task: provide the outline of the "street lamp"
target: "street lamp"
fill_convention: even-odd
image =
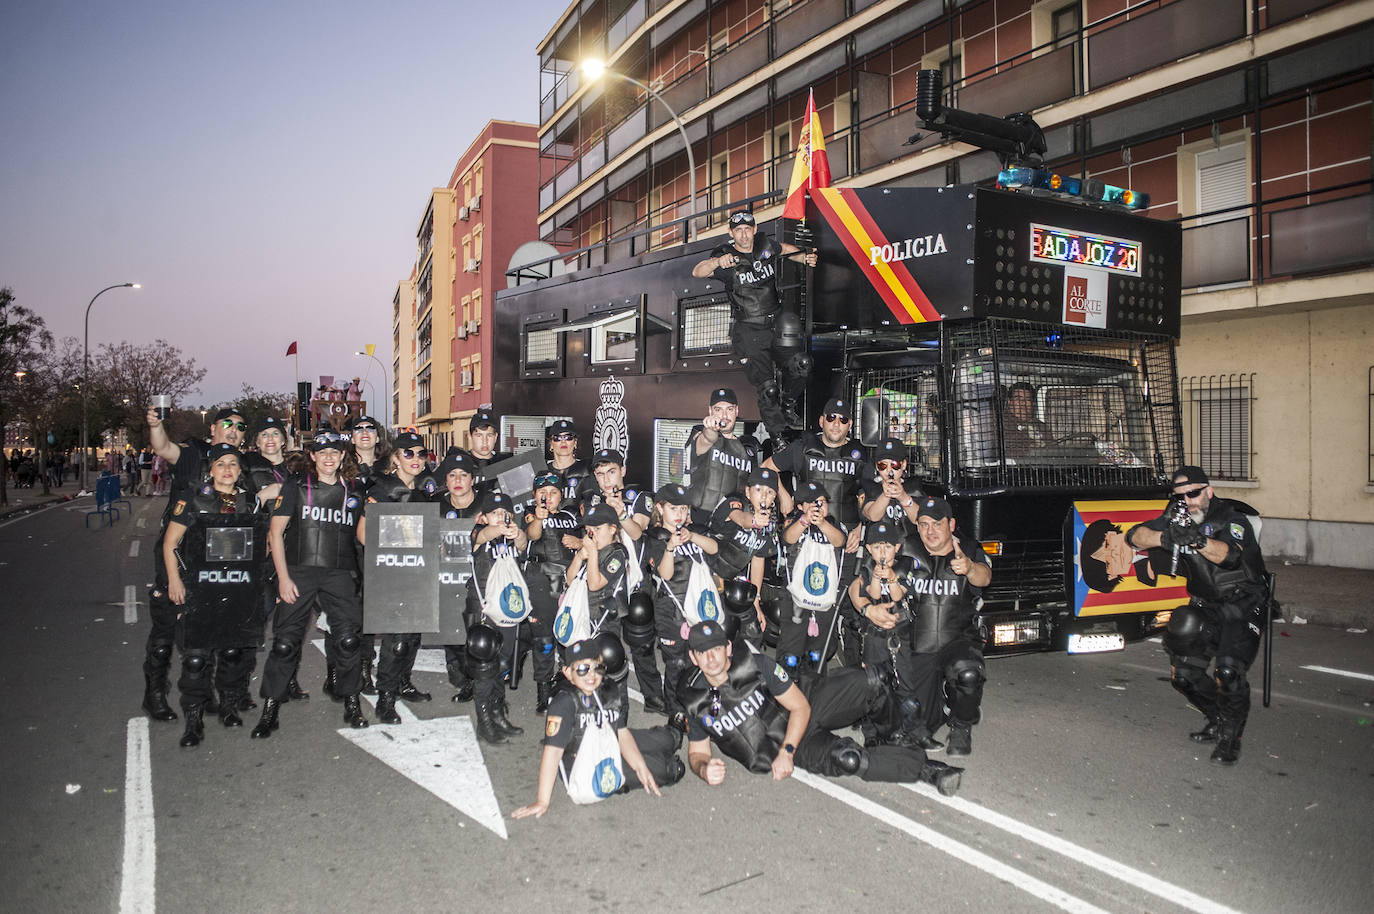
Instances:
[[[603,60],[596,58],[590,58],[583,61],[580,68],[589,82],[594,82],[603,75],[612,76],[630,83],[644,90],[661,104],[668,112],[682,137],[688,158],[689,170],[689,209],[686,241],[694,241],[697,205],[696,194],[695,162],[691,143],[683,122],[671,106],[658,92],[648,85],[622,73],[607,68]]]
[[[354,356],[363,356],[371,359],[378,364],[382,374],[384,398],[384,423],[389,432],[390,428],[390,409],[389,386],[387,380],[386,367],[369,351],[356,351]],[[367,349],[373,349],[375,344],[369,344]],[[365,374],[365,380],[369,376]],[[370,374],[370,366],[368,371]]]
[[[88,465],[89,461],[88,442],[88,385],[89,362],[88,354],[89,346],[89,315],[92,307],[97,299],[106,292],[118,288],[126,288],[141,289],[141,284],[127,282],[109,286],[96,293],[89,302],[85,312],[83,346],[83,372],[81,392],[82,413],[81,452],[82,457],[80,477],[80,487],[83,492],[88,491]]]

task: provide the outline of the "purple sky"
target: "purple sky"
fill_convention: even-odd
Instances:
[[[535,122],[539,89],[536,46],[568,3],[564,0],[284,3],[86,2],[11,0],[0,8],[5,57],[0,85],[0,285],[13,287],[17,300],[42,315],[56,336],[81,336],[85,305],[99,289],[121,281],[142,282],[144,289],[107,291],[91,311],[90,343],[168,339],[208,369],[198,400],[230,400],[244,381],[268,390],[290,390],[295,382],[294,360],[282,358],[290,341],[299,340],[301,377],[363,375],[368,367],[380,398],[377,364],[351,354],[371,342],[390,373],[391,296],[416,259],[415,234],[430,188],[445,185],[459,156],[489,118]]]

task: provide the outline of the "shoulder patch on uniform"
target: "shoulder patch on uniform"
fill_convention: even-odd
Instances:
[[[780,665],[775,663],[775,674],[781,681],[785,682],[789,681],[788,675],[784,668]]]
[[[856,460],[861,459],[862,455],[861,451],[857,449],[851,450],[851,458]]]
[[[613,574],[617,572],[621,567],[621,560],[617,557],[612,557],[607,563],[607,571]]]
[[[213,486],[208,484],[201,488],[201,494],[210,494],[213,490]]]
[[[350,508],[354,508],[358,506],[359,502],[358,498],[350,496],[346,501],[346,507]]]
[[[173,515],[181,515],[184,511],[187,503],[183,500],[178,500],[173,511]]]
[[[546,737],[552,738],[558,733],[561,728],[561,718],[556,716],[551,715],[546,718]]]
[[[1230,523],[1230,532],[1232,537],[1237,540],[1243,540],[1244,536],[1244,528],[1242,524],[1237,522]]]

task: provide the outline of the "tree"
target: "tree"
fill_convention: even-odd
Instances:
[[[271,392],[255,389],[246,382],[241,385],[241,393],[237,400],[231,403],[220,405],[238,409],[251,429],[267,416],[275,416],[284,423],[291,424],[295,403],[295,396],[289,392]],[[246,438],[246,443],[252,445],[252,440]]]
[[[37,454],[37,466],[44,496],[50,493],[47,472],[50,456],[60,437],[71,436],[70,424],[73,418],[79,419],[79,394],[71,381],[80,366],[81,350],[75,339],[69,337],[56,346],[50,345],[31,354],[29,366],[17,381],[13,402],[15,413],[29,428]]]
[[[96,440],[106,430],[127,429],[132,443],[142,446],[146,441],[147,430],[144,418],[152,397],[159,394],[170,394],[174,401],[182,401],[195,391],[207,371],[197,366],[194,358],[184,357],[180,350],[162,338],[150,344],[136,345],[125,341],[116,345],[104,344],[92,359],[91,372],[92,395],[101,392],[111,405],[118,404],[119,421],[90,426]]]
[[[38,354],[52,347],[52,338],[42,318],[26,307],[15,303],[11,287],[0,288],[0,431],[17,414],[18,398],[24,395],[23,385],[31,365],[35,364]],[[0,504],[8,504],[7,481],[4,472],[0,472]]]

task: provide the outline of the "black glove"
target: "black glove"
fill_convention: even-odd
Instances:
[[[1161,535],[1163,548],[1171,550],[1175,548],[1191,548],[1198,549],[1205,545],[1206,537],[1196,525],[1191,523],[1185,525],[1169,524]]]

